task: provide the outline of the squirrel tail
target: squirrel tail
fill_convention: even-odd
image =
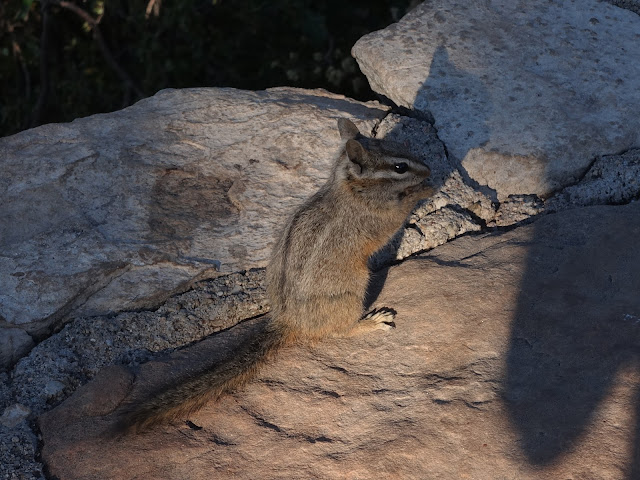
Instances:
[[[203,407],[208,402],[217,399],[221,396],[246,384],[275,353],[288,342],[288,334],[271,323],[257,336],[249,339],[240,345],[230,358],[212,366],[207,370],[141,403],[130,406],[121,417],[115,431],[122,433],[141,431],[158,424],[170,422],[187,416]]]

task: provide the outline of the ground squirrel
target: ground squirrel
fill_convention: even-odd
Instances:
[[[392,328],[395,311],[385,308],[375,310],[363,316],[363,304],[369,280],[368,258],[389,241],[418,201],[434,194],[434,188],[429,182],[430,169],[421,162],[401,153],[398,145],[362,136],[355,125],[347,119],[339,119],[337,125],[344,145],[327,182],[295,212],[286,225],[274,249],[267,269],[268,293],[271,303],[270,319],[260,334],[242,344],[231,358],[141,404],[133,406],[123,415],[121,425],[127,430],[139,430],[158,423],[183,418],[225,393],[241,386],[252,377],[260,366],[285,344],[314,341],[333,336],[348,336],[372,330]]]

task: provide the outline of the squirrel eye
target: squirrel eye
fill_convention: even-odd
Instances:
[[[403,162],[399,162],[401,163],[396,163],[394,166],[395,171],[400,174],[407,172],[408,168],[408,167],[407,163]]]

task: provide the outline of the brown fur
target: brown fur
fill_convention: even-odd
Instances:
[[[117,427],[116,431],[133,432],[145,430],[157,424],[171,422],[188,416],[201,408],[208,402],[216,399],[226,393],[242,386],[253,377],[261,365],[269,360],[282,344],[286,344],[289,340],[287,332],[275,329],[270,325],[255,338],[250,339],[240,346],[232,358],[178,385],[139,405],[133,405],[122,415]]]
[[[425,182],[430,170],[421,163],[406,156],[391,153],[376,140],[362,137],[352,122],[342,119],[337,123],[346,147],[337,160],[327,183],[294,214],[285,227],[275,247],[267,270],[268,292],[272,305],[270,322],[263,333],[242,345],[234,357],[130,410],[123,416],[124,429],[136,430],[185,417],[224,394],[245,384],[270,357],[283,345],[294,342],[312,342],[333,336],[347,336],[371,330],[389,328],[393,317],[390,310],[380,310],[363,317],[363,303],[369,279],[368,258],[386,243],[401,226],[417,201],[433,194],[433,188]],[[409,171],[402,175],[393,171],[398,161],[409,164]]]

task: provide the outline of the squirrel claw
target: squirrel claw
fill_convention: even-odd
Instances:
[[[374,309],[362,318],[361,322],[369,323],[374,329],[390,330],[397,327],[394,321],[393,321],[397,313],[395,310],[387,307],[380,307],[382,308]]]

